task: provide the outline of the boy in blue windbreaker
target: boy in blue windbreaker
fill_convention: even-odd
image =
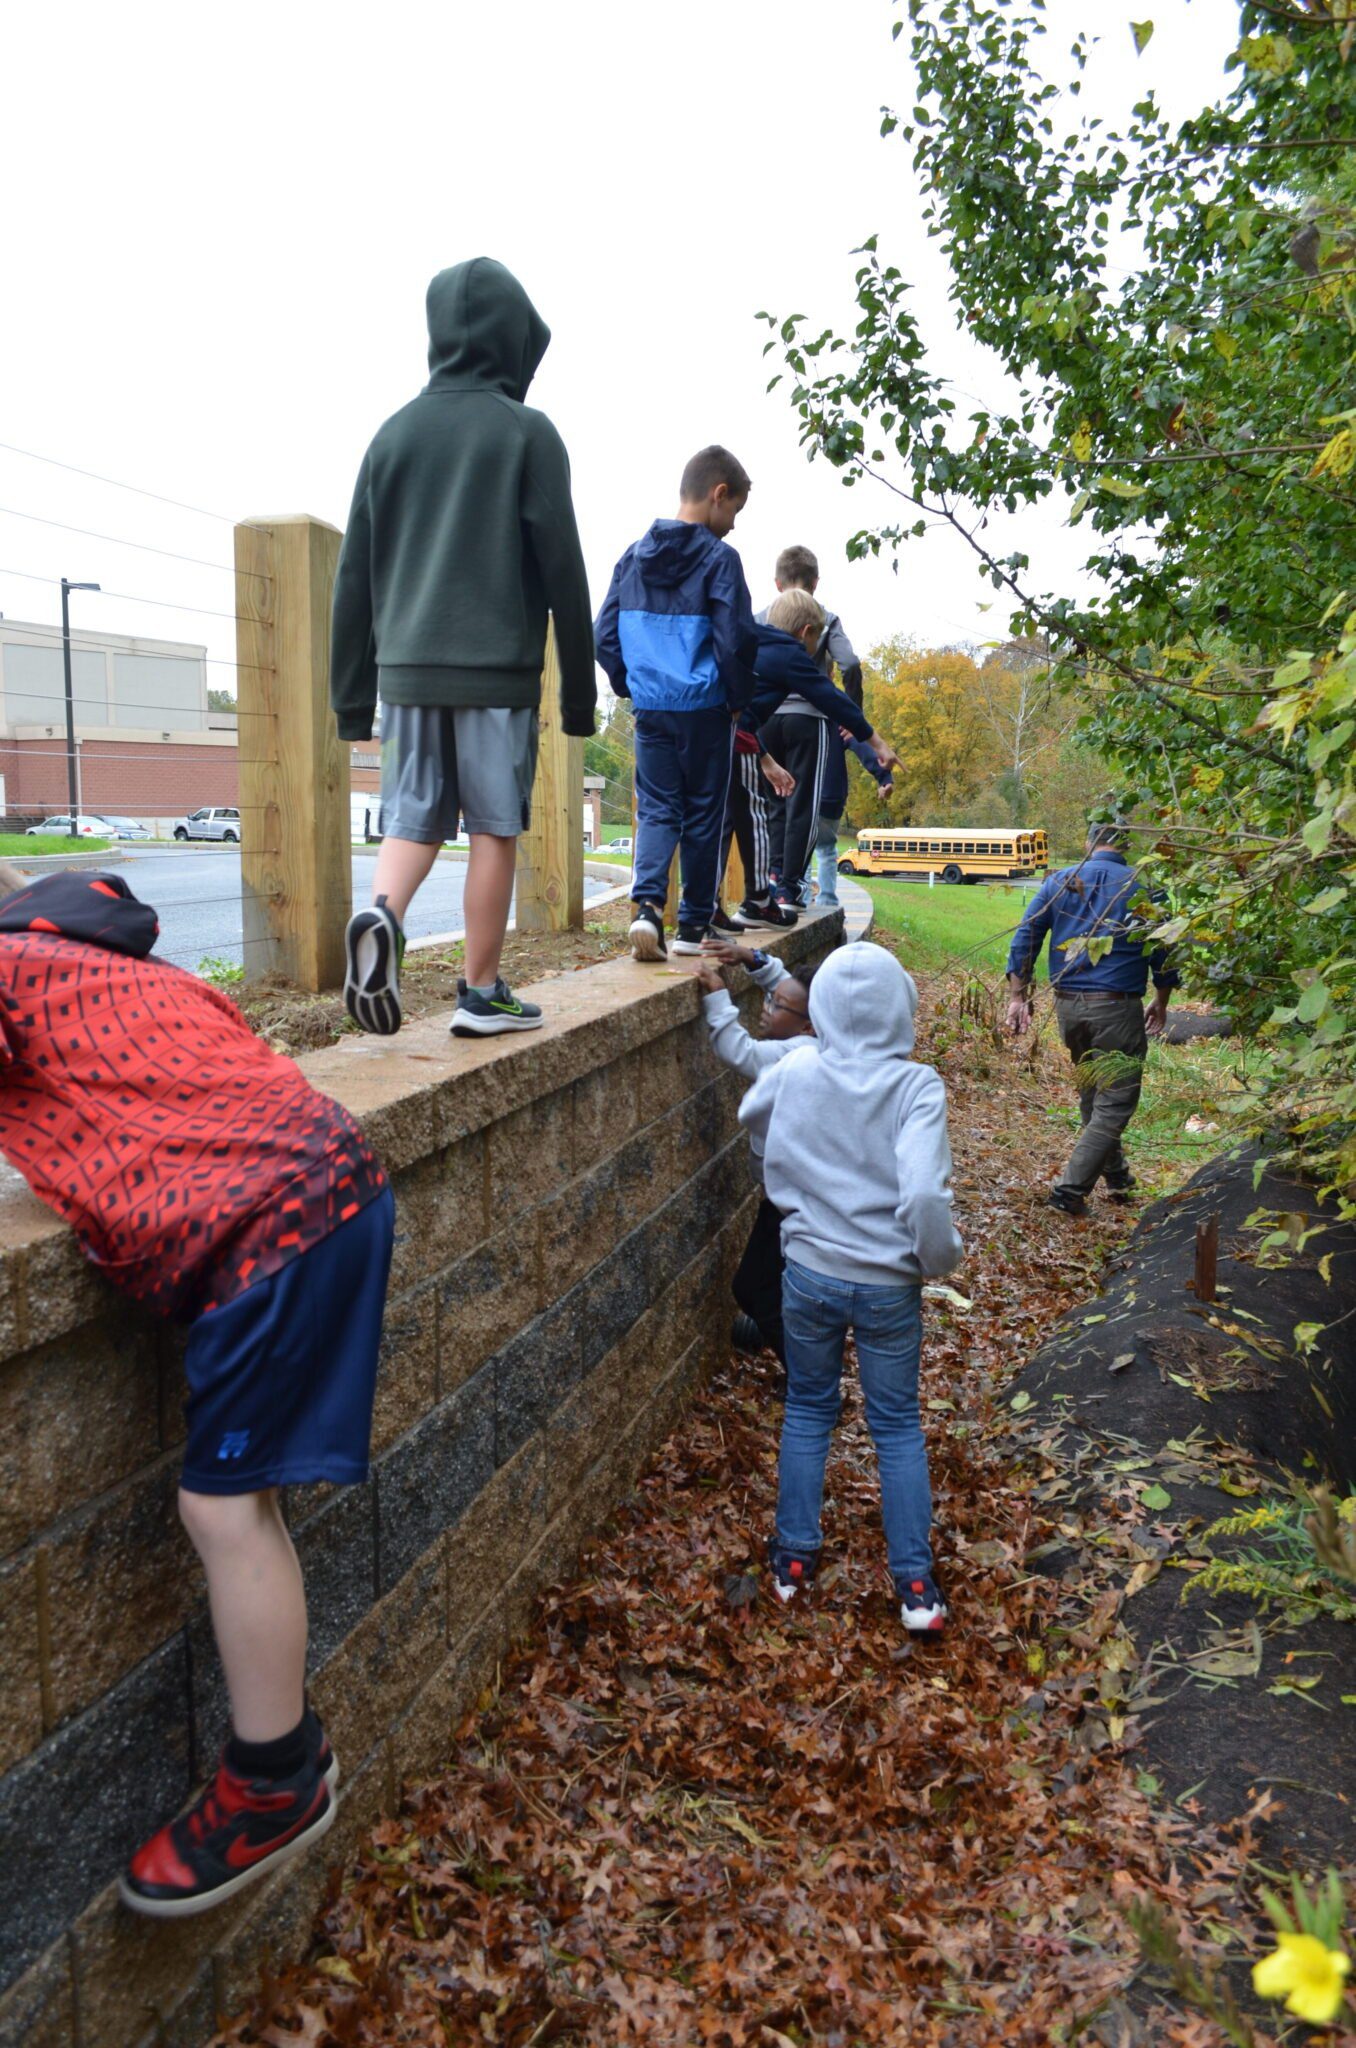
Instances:
[[[825,616],[815,597],[795,587],[778,596],[759,627],[755,665],[759,685],[754,705],[760,747],[775,756],[794,780],[794,787],[770,833],[772,857],[780,872],[781,922],[794,921],[803,896],[806,865],[815,845],[824,788],[835,756],[841,761],[839,729],[864,742],[880,771],[890,773],[899,759],[852,699],[827,681],[812,656],[824,628]],[[756,915],[743,917],[746,923],[763,921]]]
[[[656,521],[619,561],[595,626],[596,654],[617,693],[631,698],[635,715],[636,838],[632,892],[636,912],[629,933],[635,958],[652,962],[666,956],[663,912],[674,850],[680,850],[682,885],[675,953],[699,954],[715,910],[724,813],[731,766],[734,716],[751,700],[755,685],[752,664],[756,643],[751,603],[737,553],[724,545],[751,488],[749,476],[729,451],[713,444],[692,457],[682,475],[677,518]]]

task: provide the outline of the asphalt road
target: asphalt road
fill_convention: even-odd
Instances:
[[[208,957],[243,964],[239,853],[231,851],[139,849],[133,844],[123,846],[117,865],[135,894],[155,907],[162,927],[156,955],[193,970]],[[465,861],[441,857],[411,907],[407,934],[413,940],[461,928]],[[369,902],[376,852],[355,852],[353,858],[353,899],[356,906]],[[585,875],[585,901],[604,893],[609,885]]]

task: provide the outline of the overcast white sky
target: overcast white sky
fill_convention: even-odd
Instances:
[[[342,527],[359,458],[378,424],[424,380],[423,290],[433,271],[476,253],[497,256],[517,272],[554,331],[532,398],[564,433],[595,604],[621,548],[673,504],[684,458],[705,441],[726,441],[750,469],[756,489],[734,535],[756,603],[767,601],[778,548],[804,541],[820,554],[825,595],[862,649],[898,630],[934,644],[1001,633],[1003,614],[949,535],[910,544],[899,567],[845,562],[847,536],[890,513],[885,497],[804,459],[785,395],[767,394],[758,308],[849,320],[854,247],[870,233],[916,282],[938,367],[976,394],[999,389],[994,371],[951,325],[942,260],[923,237],[906,144],[878,137],[879,107],[910,101],[906,43],[891,44],[891,0],[517,0],[517,5],[389,0],[374,8],[312,0],[81,1],[12,11],[6,27],[7,93],[0,142],[7,308],[0,335],[0,440],[208,509],[201,518],[0,451],[0,604],[7,619],[59,620],[57,589],[9,573],[97,580],[111,593],[72,600],[78,624],[203,642],[224,662],[234,654],[232,623],[176,608],[234,611],[231,576],[13,518],[20,512],[228,564],[233,518],[307,510]],[[1080,21],[1101,34],[1082,108],[1116,116],[1150,84],[1183,114],[1216,92],[1238,29],[1234,0],[1051,0],[1052,54]],[[1079,558],[1073,536],[1039,513],[1020,529],[1041,584],[1055,584]],[[1127,23],[1152,13],[1157,34],[1137,60]]]

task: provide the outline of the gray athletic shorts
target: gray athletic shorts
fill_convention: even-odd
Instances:
[[[382,829],[386,836],[430,845],[456,838],[460,819],[468,832],[514,838],[528,828],[538,748],[538,712],[528,708],[415,706],[383,704],[381,713]]]

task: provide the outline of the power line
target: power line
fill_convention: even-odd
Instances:
[[[1,450],[105,484],[233,527],[237,522],[221,514],[98,474],[16,446],[0,442]]]
[[[105,598],[200,615],[226,619],[249,625],[268,624],[243,615],[171,601],[151,599],[147,597],[105,589],[101,593]],[[0,574],[60,587],[62,579],[0,567]]]
[[[264,572],[239,571],[234,565],[214,562],[206,558],[195,557],[137,541],[101,533],[6,506],[0,506],[1,514],[112,544],[130,548],[226,574],[245,574],[257,580],[271,581]]]
[[[243,710],[236,704],[228,710],[177,705],[150,704],[142,700],[131,700],[118,696],[111,705],[101,704],[99,700],[76,690],[73,694],[77,715],[82,705],[111,711],[136,710],[179,715],[187,713],[201,717],[238,718],[243,716],[264,717],[276,717],[276,712],[265,709],[247,708]],[[205,728],[219,734],[229,734],[229,729],[222,727]],[[64,715],[64,700],[55,700],[59,715]],[[21,696],[26,694],[20,687],[15,693]],[[6,743],[0,739],[0,747]]]

